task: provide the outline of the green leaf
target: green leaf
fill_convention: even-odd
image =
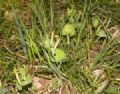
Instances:
[[[22,86],[17,82],[16,81],[16,86],[18,90],[22,90]]]
[[[118,91],[117,88],[113,87],[109,87],[105,92],[105,94],[120,94],[120,93],[119,89]]]
[[[26,69],[25,66],[21,66],[23,67],[20,67],[18,71],[19,71],[19,76],[18,74],[21,84],[17,83],[17,87],[20,89],[23,88],[19,86],[25,86],[31,83],[32,83],[32,79],[31,75],[26,73]]]
[[[26,80],[22,81],[22,86],[28,85],[28,84],[32,83],[32,78],[30,74],[28,74],[25,79]]]
[[[102,37],[107,37],[107,35],[104,30],[101,29],[97,31],[96,34],[97,36]]]
[[[54,53],[54,58],[56,62],[60,62],[65,59],[66,59],[66,55],[64,51],[60,49],[57,48]]]
[[[20,75],[19,77],[22,77],[19,79],[25,80],[25,77],[26,73],[24,67],[20,67],[19,69]]]
[[[8,90],[5,88],[0,88],[0,94],[8,94]]]
[[[93,18],[92,16],[92,23],[93,27],[97,27],[99,25],[98,16],[94,16]]]

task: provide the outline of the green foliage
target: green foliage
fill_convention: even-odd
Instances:
[[[99,24],[99,22],[100,18],[99,21],[97,16],[94,17],[92,17],[92,21],[93,27],[97,27]]]
[[[16,83],[16,87],[19,89],[17,90],[22,90],[22,88],[32,83],[32,78],[30,74],[26,72],[28,71],[26,68],[26,66],[24,66],[20,67],[16,68],[18,69],[14,68],[14,72],[16,76],[17,82]]]
[[[120,94],[120,90],[116,89],[118,88],[113,87],[109,87],[105,92],[105,94]]]
[[[9,91],[5,88],[0,88],[0,94],[7,94],[8,92]]]
[[[107,35],[104,30],[100,29],[99,28],[96,32],[96,35],[100,37],[107,37]]]
[[[119,46],[120,46],[117,40],[110,37],[107,31],[112,24],[117,22],[115,19],[120,17],[119,13],[115,15],[110,15],[117,9],[109,10],[110,8],[106,9],[106,7],[111,5],[112,0],[109,3],[108,0],[67,0],[63,2],[59,0],[59,2],[55,0],[30,0],[25,8],[17,7],[16,8],[16,4],[21,2],[17,1],[15,2],[12,0],[12,2],[5,1],[11,9],[7,12],[10,16],[3,20],[0,18],[0,32],[4,37],[4,38],[0,36],[0,45],[2,39],[2,45],[7,42],[11,35],[16,35],[16,39],[15,37],[14,40],[19,39],[19,44],[14,44],[21,48],[13,52],[14,47],[10,48],[12,46],[3,45],[0,49],[0,70],[2,81],[4,78],[3,84],[7,84],[8,82],[12,83],[13,87],[17,87],[16,91],[26,94],[26,92],[32,92],[32,78],[31,74],[36,76],[42,75],[46,76],[50,76],[50,79],[55,79],[55,82],[53,82],[55,89],[62,88],[63,85],[67,85],[69,81],[73,90],[82,94],[97,94],[101,93],[108,94],[116,94],[120,91],[117,91],[120,85],[119,85],[117,80],[119,72],[119,63],[120,59]],[[28,27],[24,22],[25,18],[23,17],[24,11],[25,13],[28,8],[30,17],[30,23]],[[49,85],[46,88],[45,86],[43,91],[50,90],[51,84],[47,84]],[[0,90],[0,94],[2,92],[4,94],[8,92],[6,88],[2,90]],[[21,13],[19,17],[15,12],[18,8]],[[114,86],[117,82],[116,90],[111,89],[111,86]],[[15,33],[7,33],[12,30],[15,29]],[[96,73],[94,72],[99,69],[98,73],[102,71],[102,74]],[[8,19],[11,15],[13,19]],[[17,78],[13,81],[12,80],[13,78]],[[120,10],[118,6],[117,11]],[[67,38],[67,44],[66,41],[66,36]],[[17,60],[18,62],[14,64]],[[29,71],[31,68],[31,73]],[[12,73],[14,69],[14,74]],[[8,84],[4,86],[9,86]],[[4,16],[4,12],[3,15],[0,16]],[[5,11],[0,11],[1,12]]]

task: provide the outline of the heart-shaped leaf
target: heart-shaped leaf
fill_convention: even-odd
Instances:
[[[19,67],[17,71],[15,68],[16,79],[17,77],[16,88],[17,86],[18,90],[22,90],[22,87],[27,85],[31,83],[32,83],[32,76],[31,75],[27,73],[27,70],[25,66],[21,66],[23,67]],[[18,70],[18,74],[17,72]]]

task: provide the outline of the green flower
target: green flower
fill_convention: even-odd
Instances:
[[[73,36],[75,35],[75,28],[73,24],[68,23],[63,27],[62,34],[62,35],[66,35]]]
[[[57,48],[57,50],[56,48],[54,54],[53,52],[54,59],[56,62],[60,62],[65,59],[66,59],[66,53],[62,50]]]

